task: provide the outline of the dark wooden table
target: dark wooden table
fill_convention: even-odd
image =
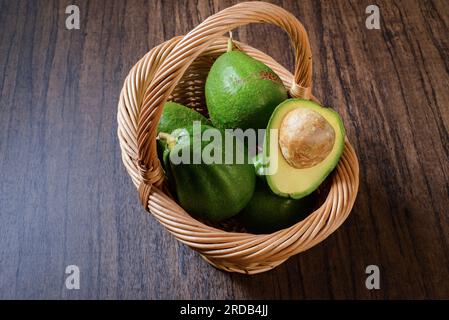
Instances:
[[[449,298],[449,89],[449,11],[447,1],[376,1],[381,13],[381,30],[368,30],[365,25],[367,1],[278,1],[280,5],[295,14],[308,30],[314,56],[314,91],[324,104],[333,106],[343,116],[348,135],[359,155],[361,184],[354,210],[344,225],[324,242],[269,272],[254,276],[223,273],[211,267],[194,252],[174,239],[140,206],[136,191],[121,162],[116,119],[118,97],[123,81],[132,65],[153,46],[176,35],[184,34],[214,12],[231,5],[233,1],[207,1],[37,0],[24,1],[0,0],[0,298],[194,298],[295,298]],[[292,69],[293,58],[286,35],[273,26],[253,25],[238,30],[235,37],[267,52]],[[73,3],[80,7],[80,30],[67,30],[65,8]],[[380,290],[367,290],[365,268],[371,264],[380,266]],[[80,290],[68,290],[65,285],[67,265],[78,265],[80,272]]]

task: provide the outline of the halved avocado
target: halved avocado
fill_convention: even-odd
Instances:
[[[342,120],[337,112],[329,108],[321,106],[308,100],[298,99],[289,99],[280,104],[274,111],[268,123],[264,145],[264,154],[265,164],[277,159],[277,169],[267,174],[266,178],[269,186],[274,193],[281,196],[299,199],[311,194],[320,185],[336,166],[344,149],[344,141],[345,131]],[[270,140],[270,129],[276,129],[276,139]]]

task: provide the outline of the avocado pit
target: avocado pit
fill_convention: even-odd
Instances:
[[[282,120],[279,130],[279,145],[283,156],[289,165],[299,169],[303,169],[312,167],[320,163],[329,155],[333,148],[335,141],[335,132],[333,128],[325,118],[319,113],[313,110],[306,108],[297,108],[287,113]]]

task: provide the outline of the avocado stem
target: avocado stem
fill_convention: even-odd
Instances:
[[[229,38],[227,44],[227,52],[231,52],[233,49],[234,44],[233,43],[232,31],[229,31]]]
[[[158,135],[158,139],[159,139],[167,143],[169,149],[172,150],[176,143],[176,138],[169,134],[168,133],[160,132]]]

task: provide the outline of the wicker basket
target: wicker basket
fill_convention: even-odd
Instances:
[[[284,29],[290,37],[296,56],[294,76],[269,56],[243,43],[235,42],[239,49],[268,65],[280,76],[291,96],[315,100],[311,92],[312,72],[312,57],[307,35],[303,26],[293,15],[278,6],[261,2],[245,2],[226,9],[208,18],[185,36],[173,38],[152,49],[133,67],[125,81],[120,98],[118,110],[118,132],[123,162],[133,182],[138,189],[141,202],[146,209],[180,241],[200,253],[203,258],[216,267],[226,271],[253,274],[270,270],[294,255],[310,248],[325,239],[342,224],[349,214],[356,198],[359,181],[359,166],[355,152],[347,139],[342,157],[333,174],[330,190],[323,204],[304,220],[288,228],[271,234],[261,235],[225,231],[207,225],[194,219],[177,204],[164,189],[164,175],[157,156],[156,147],[156,130],[165,101],[174,100],[207,115],[204,97],[204,84],[209,70],[215,59],[227,49],[227,39],[223,35],[234,28],[251,23],[270,23]]]

